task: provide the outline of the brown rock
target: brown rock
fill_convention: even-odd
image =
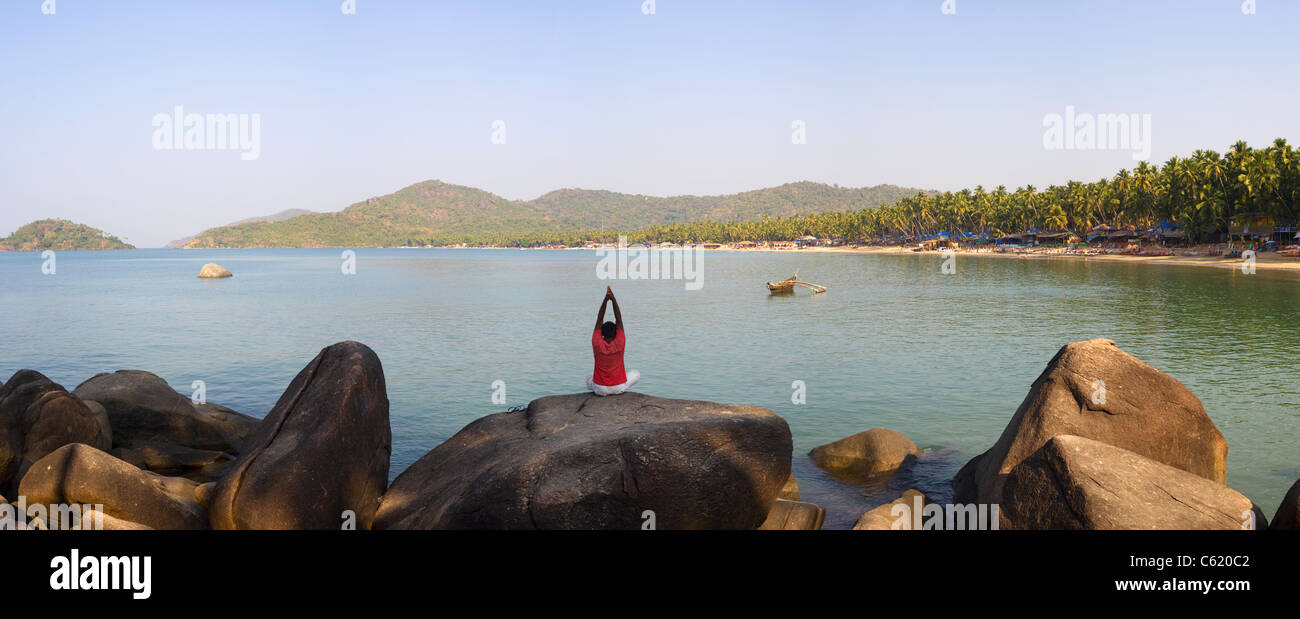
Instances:
[[[123,370],[97,375],[79,385],[72,393],[83,400],[95,401],[102,405],[113,428],[113,446],[128,448],[165,443],[194,449],[238,453],[247,437],[259,422],[253,418],[213,404],[194,404],[191,400],[172,389],[165,380],[152,373],[138,370]]]
[[[391,447],[388,400],[381,362],[370,348],[355,342],[344,342],[327,347],[297,375],[278,402],[245,443],[245,450],[229,473],[218,482],[211,504],[211,524],[215,529],[339,529],[346,510],[355,513],[357,529],[369,529],[387,482]]]
[[[778,499],[783,499],[791,501],[800,501],[799,487],[795,476],[791,474],[784,485],[781,489],[778,495]]]
[[[767,518],[757,529],[762,530],[821,530],[825,515],[825,509],[817,505],[811,503],[787,500],[778,498],[769,512]]]
[[[83,512],[81,527],[72,527],[73,530],[153,530],[153,528],[145,525],[120,519],[94,509]]]
[[[201,269],[198,275],[199,278],[208,279],[215,279],[232,277],[231,272],[224,268],[214,263],[206,263]]]
[[[931,503],[924,494],[914,489],[909,489],[898,498],[891,502],[869,510],[862,514],[853,527],[853,530],[913,530],[915,521],[912,516],[917,510],[921,510],[924,518],[923,509]],[[902,506],[907,509],[900,508],[895,512],[895,506]]]
[[[208,482],[199,485],[195,488],[194,497],[196,501],[203,507],[210,510],[212,499],[216,491],[216,482]]]
[[[954,503],[1000,503],[1004,480],[1013,468],[1055,436],[1065,434],[1085,437],[1119,447],[1222,484],[1226,481],[1227,444],[1194,394],[1178,381],[1121,350],[1111,340],[1096,339],[1064,345],[1035,383],[995,445],[966,464],[953,480]]]
[[[165,443],[139,441],[132,447],[114,448],[111,453],[116,457],[142,469],[168,476],[184,477],[201,482],[214,481],[224,475],[234,462],[234,456],[223,451],[203,450]]]
[[[1274,530],[1300,530],[1300,481],[1297,481],[1289,490],[1275,514],[1270,528]]]
[[[810,453],[814,462],[821,468],[834,472],[841,472],[865,476],[893,472],[906,463],[912,461],[922,453],[915,443],[899,432],[882,428],[875,428],[834,442],[814,448]]]
[[[20,495],[25,496],[28,504],[103,505],[103,512],[114,518],[159,529],[201,529],[206,527],[207,513],[192,499],[193,489],[182,480],[172,480],[145,472],[102,451],[80,444],[71,444],[60,448],[33,464],[21,482]],[[189,488],[189,497],[185,496],[184,488]]]
[[[385,494],[374,528],[408,529],[641,529],[645,511],[653,511],[657,529],[754,529],[761,525],[790,474],[792,439],[785,420],[764,408],[658,398],[632,392],[606,398],[587,393],[541,398],[532,402],[524,412],[492,414],[474,421],[401,474]]]
[[[1074,529],[1219,529],[1240,530],[1247,522],[1265,523],[1264,519],[1249,499],[1222,484],[1099,441],[1070,435],[1058,435],[1017,466],[1006,479],[1002,506],[1002,528],[1049,530]]]
[[[101,409],[89,406],[38,372],[31,370],[19,370],[0,390],[0,487],[13,487],[32,463],[62,446],[72,443],[83,443],[99,449],[108,449],[111,443],[111,431]]]

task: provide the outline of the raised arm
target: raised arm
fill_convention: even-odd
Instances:
[[[613,308],[615,317],[616,325],[618,331],[623,331],[624,329],[623,323],[619,306],[617,301],[611,290],[609,298],[613,303]]]
[[[599,332],[604,322],[604,318],[608,303],[610,299],[607,292],[607,296],[602,301],[595,325],[595,330]]]

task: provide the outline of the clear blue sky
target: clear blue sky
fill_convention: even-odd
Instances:
[[[340,1],[182,1],[56,0],[55,15],[42,15],[42,0],[3,0],[0,20],[0,237],[31,220],[58,215],[104,229],[141,246],[155,246],[215,225],[290,208],[332,210],[427,179],[477,186],[512,199],[527,199],[567,186],[659,195],[728,193],[804,179],[853,186],[887,183],[939,189],[1094,180],[1135,163],[1124,151],[1046,151],[1042,144],[1044,116],[1074,106],[1082,112],[1152,114],[1152,162],[1206,148],[1222,151],[1239,138],[1260,146],[1279,136],[1300,142],[1300,1],[1256,0],[1256,15],[1243,15],[1241,0],[956,0],[956,15],[942,14],[942,0],[763,1],[657,0],[654,15],[642,14],[642,0],[412,1],[356,0],[356,15],[343,15]],[[177,105],[196,113],[256,113],[261,115],[261,156],[244,162],[236,151],[155,151],[151,119]],[[807,145],[791,145],[791,122],[807,122]],[[505,120],[507,144],[491,144],[494,120]]]

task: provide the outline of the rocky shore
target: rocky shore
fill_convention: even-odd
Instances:
[[[765,408],[661,398],[635,393],[603,398],[586,393],[539,398],[522,411],[491,414],[474,421],[388,483],[391,448],[389,405],[382,364],[373,351],[354,341],[326,347],[295,377],[272,410],[261,421],[214,404],[193,403],[151,372],[128,370],[94,376],[70,392],[34,370],[20,370],[0,388],[0,515],[11,517],[22,507],[21,528],[71,528],[58,515],[57,505],[92,505],[96,524],[111,529],[820,529],[826,510],[802,500],[791,472],[792,436],[786,421]],[[1199,402],[1181,383],[1124,352],[1107,339],[1068,344],[1050,361],[994,446],[965,465],[953,481],[953,505],[939,505],[915,490],[859,515],[854,529],[998,528],[1007,529],[1261,529],[1269,522],[1251,500],[1225,485],[1227,444]],[[908,437],[888,429],[874,428],[812,450],[812,461],[848,484],[910,467],[922,452]],[[1270,522],[1275,530],[1300,528],[1300,486],[1297,481]]]

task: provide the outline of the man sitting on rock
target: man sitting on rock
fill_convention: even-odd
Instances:
[[[619,307],[611,288],[608,287],[600,308],[592,338],[592,345],[595,362],[594,373],[586,379],[588,388],[599,397],[624,393],[639,381],[639,372],[635,370],[625,371],[624,362],[625,336]],[[604,322],[607,305],[612,302],[616,322]]]

